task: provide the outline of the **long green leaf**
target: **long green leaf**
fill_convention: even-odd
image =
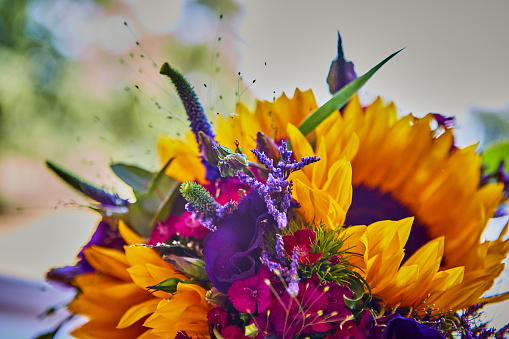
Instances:
[[[305,135],[307,135],[312,131],[331,114],[340,107],[346,104],[355,93],[386,63],[404,49],[400,49],[399,51],[393,53],[375,66],[366,73],[348,84],[340,90],[334,94],[332,98],[320,107],[299,126],[299,130]]]
[[[117,163],[110,166],[114,173],[122,180],[128,185],[136,192],[143,193],[147,192],[153,180],[154,176],[152,173],[133,165],[129,165],[121,163]]]
[[[148,189],[148,193],[150,193],[154,191],[154,190],[159,184],[161,180],[165,174],[165,172],[168,167],[175,158],[173,157],[174,158],[170,158],[160,171],[157,173],[155,177],[152,181]]]

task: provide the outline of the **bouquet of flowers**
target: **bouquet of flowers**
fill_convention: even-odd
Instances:
[[[337,59],[332,63],[328,81],[333,98],[319,108],[311,91],[296,90],[292,99],[283,95],[272,102],[258,101],[253,112],[239,103],[236,114],[210,122],[186,78],[166,62],[159,71],[173,83],[187,112],[190,128],[186,138],[161,137],[157,145],[163,167],[156,174],[122,162],[110,166],[114,173],[134,190],[135,201],[128,201],[84,181],[51,161],[46,162],[53,172],[95,202],[91,207],[103,216],[94,234],[78,255],[76,265],[50,269],[47,278],[76,288],[76,296],[67,306],[70,313],[88,317],[88,321],[70,333],[78,338],[471,338],[503,337],[509,326],[496,330],[477,320],[483,305],[508,299],[509,293],[492,296],[485,295],[503,270],[509,244],[504,238],[508,224],[496,240],[480,242],[481,233],[508,196],[509,178],[502,165],[495,174],[482,173],[480,157],[473,146],[459,149],[454,142],[454,119],[437,114],[398,117],[395,105],[379,99],[364,107],[355,93],[395,53],[358,78],[352,63],[344,59],[340,42]]]

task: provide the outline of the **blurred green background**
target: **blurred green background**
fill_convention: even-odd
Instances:
[[[155,150],[157,136],[163,134],[175,135],[187,128],[185,113],[170,83],[157,73],[161,64],[166,60],[182,71],[196,86],[207,112],[232,110],[236,101],[237,73],[234,31],[238,22],[239,5],[231,1],[120,1],[27,0],[13,1],[2,0],[0,6],[0,215],[14,218],[0,220],[0,227],[9,227],[40,209],[51,209],[59,199],[69,198],[69,194],[51,185],[43,164],[45,159],[52,159],[103,187],[112,189],[118,183],[110,177],[106,166],[112,161],[125,161],[153,170],[159,167]]]

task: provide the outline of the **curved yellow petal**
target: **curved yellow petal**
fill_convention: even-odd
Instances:
[[[128,327],[132,325],[136,322],[148,315],[153,313],[157,308],[157,306],[160,300],[155,298],[138,304],[136,304],[130,308],[124,313],[117,326],[117,328],[122,329]]]
[[[119,250],[101,247],[99,246],[93,245],[84,249],[83,253],[86,259],[93,268],[102,273],[113,276],[124,281],[130,281],[129,275],[126,270],[128,264],[123,253]]]

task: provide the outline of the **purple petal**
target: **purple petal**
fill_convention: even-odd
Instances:
[[[235,282],[255,275],[260,265],[261,243],[264,228],[273,223],[273,218],[269,215],[264,201],[257,192],[250,192],[241,202],[235,212],[227,215],[218,223],[216,231],[211,233],[206,237],[203,252],[205,259],[205,268],[213,285],[220,291],[226,293],[231,285]]]

